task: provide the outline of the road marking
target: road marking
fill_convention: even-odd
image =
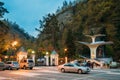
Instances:
[[[43,72],[54,73],[61,73],[59,71],[55,71],[47,70],[41,70],[39,71],[35,71],[38,72]]]
[[[120,75],[120,73],[119,72],[115,72],[108,70],[94,70],[92,71],[100,72],[104,72],[108,74],[111,74]]]
[[[89,78],[92,77],[99,75],[102,75],[103,73],[98,73],[100,74],[96,74],[88,76],[87,76],[80,78],[72,79],[75,80],[94,80]],[[92,71],[101,72],[106,72],[104,73],[108,74],[120,75],[120,73],[116,72],[109,71],[103,70],[94,70]]]
[[[120,73],[116,72],[112,72],[110,71],[105,73],[109,74],[120,75]]]
[[[43,79],[52,80],[56,80],[58,79],[46,77],[36,77],[34,78]]]
[[[101,73],[97,74],[86,76],[85,77],[72,79],[73,80],[94,80],[89,78],[94,77],[98,75],[102,75],[104,73]]]
[[[21,76],[33,77],[38,75],[42,75],[40,74],[34,73],[22,72],[11,72],[10,74],[23,75]]]
[[[0,77],[0,80],[15,80],[15,79],[3,77]]]

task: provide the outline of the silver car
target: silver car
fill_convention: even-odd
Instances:
[[[7,61],[6,64],[6,69],[12,70],[13,69],[17,69],[18,71],[19,67],[19,63],[16,61]]]
[[[58,66],[58,70],[62,72],[76,72],[80,74],[83,73],[89,73],[91,71],[89,67],[81,66],[79,64],[75,63],[65,63],[67,64],[60,65]]]

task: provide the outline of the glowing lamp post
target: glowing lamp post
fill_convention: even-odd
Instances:
[[[13,59],[14,57],[15,59],[14,55],[15,57],[15,53],[16,47],[15,46],[19,43],[17,41],[13,41],[11,44],[12,55],[9,57]]]
[[[30,52],[32,53],[32,58],[35,64],[35,51]]]
[[[66,53],[67,49],[67,48],[65,48],[64,50]]]
[[[45,55],[46,61],[46,66],[49,66],[49,52],[46,52],[46,57]]]
[[[4,56],[5,60],[6,62],[8,58],[8,56]]]
[[[65,63],[69,62],[68,61],[68,57],[66,56],[65,56]],[[66,51],[67,53],[67,48],[64,49],[65,54],[66,55],[67,55]]]
[[[18,44],[17,40],[16,42],[15,40],[12,44],[13,47]]]

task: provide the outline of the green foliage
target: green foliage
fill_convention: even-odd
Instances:
[[[73,58],[73,57],[75,53],[75,48],[76,50],[75,46],[73,34],[71,30],[69,29],[68,28],[67,37],[65,41],[66,46],[67,50],[67,54],[68,58]]]
[[[19,27],[20,26],[15,23],[10,22],[12,21],[4,20],[4,21],[0,21],[0,35],[1,33],[0,40],[0,53],[4,55],[11,55],[11,54],[16,52],[21,46],[23,46],[27,49],[28,48],[33,48],[34,47],[33,44],[34,38],[30,36],[26,33],[25,34],[24,30]],[[15,41],[19,42],[18,43],[17,45],[13,46],[12,47],[12,43]],[[30,46],[32,47],[29,47]]]
[[[61,56],[63,56],[64,50],[64,48],[68,47],[68,57],[71,58],[75,58],[74,56],[80,53],[81,54],[89,55],[89,48],[85,47],[82,45],[77,45],[79,44],[75,42],[78,41],[85,41],[90,42],[90,40],[89,39],[84,37],[85,34],[92,34],[90,35],[97,34],[104,34],[107,36],[99,39],[102,40],[109,41],[109,40],[114,42],[114,44],[106,48],[107,51],[105,52],[117,59],[120,57],[116,57],[116,55],[112,55],[115,53],[117,54],[117,56],[120,56],[120,4],[119,6],[120,0],[78,0],[80,1],[75,0],[77,1],[72,3],[71,2],[66,4],[66,2],[64,2],[64,9],[61,9],[61,12],[59,7],[59,13],[56,14],[56,16],[48,14],[48,16],[44,17],[42,22],[41,20],[40,22],[40,26],[42,26],[42,30],[41,28],[38,30],[41,30],[37,41],[43,45],[45,45],[45,40],[47,43],[48,44],[52,44],[52,46],[56,48]],[[71,16],[68,15],[70,14]],[[40,45],[39,46],[40,48]]]
[[[6,38],[8,34],[9,28],[5,23],[5,22],[0,20],[0,53],[4,51],[6,49],[4,49],[6,45]]]
[[[3,7],[4,3],[2,2],[0,2],[0,18],[3,18],[3,15],[6,13],[8,13],[7,9],[6,9]]]

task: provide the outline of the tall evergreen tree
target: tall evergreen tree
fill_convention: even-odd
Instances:
[[[71,30],[69,29],[68,28],[67,37],[65,41],[65,43],[67,50],[66,54],[68,58],[72,58],[70,59],[74,58],[75,52],[76,47],[75,46],[73,34]]]
[[[4,3],[2,2],[0,2],[0,18],[3,18],[3,15],[6,13],[8,13],[7,9],[3,7]]]

